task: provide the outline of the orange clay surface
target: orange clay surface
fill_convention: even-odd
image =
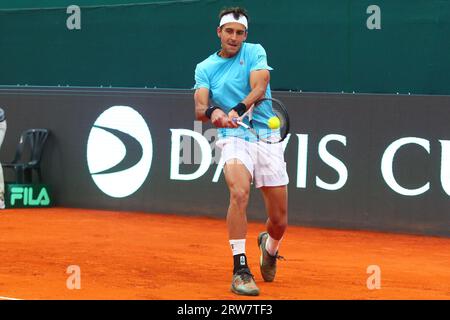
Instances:
[[[0,210],[0,296],[8,298],[33,299],[244,299],[450,299],[450,238],[444,238],[310,228],[289,226],[280,253],[287,261],[280,261],[276,280],[272,283],[263,283],[258,266],[259,253],[255,238],[264,228],[263,223],[248,223],[247,253],[250,267],[261,290],[261,296],[253,298],[236,296],[230,292],[232,261],[224,219],[171,215],[52,208],[48,209]],[[366,285],[368,277],[367,267],[375,264],[381,268],[381,289],[369,290]],[[81,289],[68,290],[66,283],[68,277],[67,268],[72,265],[80,266]]]

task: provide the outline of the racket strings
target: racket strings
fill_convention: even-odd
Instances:
[[[283,141],[286,137],[289,131],[289,119],[287,111],[281,101],[271,98],[263,98],[250,107],[248,111],[239,118],[239,120],[242,124],[245,127],[253,133],[258,139],[270,144],[275,144]],[[271,109],[273,114],[277,116],[280,122],[280,127],[276,129],[271,129],[266,125],[265,127],[268,129],[254,128],[253,123],[253,112],[255,108],[263,104]],[[249,127],[243,122],[245,117],[248,119]]]

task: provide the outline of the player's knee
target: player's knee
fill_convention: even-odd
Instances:
[[[230,194],[230,201],[235,204],[240,206],[244,206],[247,205],[249,197],[249,191],[245,189],[237,188],[233,190],[232,190]]]
[[[280,230],[285,230],[287,227],[288,226],[287,221],[283,220],[280,220],[273,223],[274,227],[275,227]]]
[[[284,214],[280,212],[278,214],[274,215],[271,216],[270,219],[271,224],[278,229],[282,229],[283,230],[287,228],[288,223],[287,214]]]

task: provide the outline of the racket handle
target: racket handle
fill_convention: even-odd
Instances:
[[[233,117],[232,120],[235,124],[236,123],[239,121],[239,118],[235,117]]]

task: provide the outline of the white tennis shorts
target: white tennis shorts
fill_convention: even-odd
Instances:
[[[221,161],[226,164],[236,159],[240,160],[243,163],[250,173],[256,188],[267,186],[280,186],[287,185],[289,182],[283,150],[282,143],[270,144],[261,141],[255,142],[249,142],[243,139],[235,137],[227,137],[216,142],[216,146],[221,149]]]

